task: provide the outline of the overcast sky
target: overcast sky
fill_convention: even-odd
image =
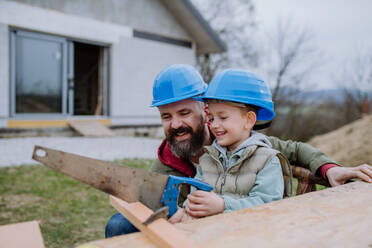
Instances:
[[[326,58],[326,63],[323,68],[324,78],[323,87],[331,88],[335,86],[327,83],[326,77],[332,77],[332,74],[336,74],[343,62],[351,58],[356,49],[372,53],[372,0],[280,0],[255,0],[257,19],[260,25],[267,27],[274,26],[276,21],[280,18],[290,16],[293,21],[310,29],[314,35],[314,41],[318,48],[322,51]]]

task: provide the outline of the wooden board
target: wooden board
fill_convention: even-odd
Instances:
[[[44,248],[43,239],[40,231],[39,226],[37,221],[30,221],[32,222],[27,222],[5,225],[0,227],[0,247],[13,248],[26,248],[24,247],[33,248]]]
[[[68,122],[71,128],[72,128],[80,134],[80,135],[85,136],[113,136],[113,132],[108,128],[97,121],[95,120],[69,120]]]
[[[110,203],[121,213],[134,225],[140,230],[156,244],[160,247],[165,248],[195,248],[197,247],[193,242],[189,240],[183,232],[171,224],[166,220],[162,218],[158,219],[147,225],[141,224],[149,218],[153,212],[153,211],[141,203],[139,202],[132,203],[128,203],[113,196],[110,196]]]
[[[344,185],[314,192],[251,208],[224,214],[209,217],[178,224],[175,226],[187,233],[187,237],[202,247],[311,247],[372,247],[372,184],[361,182],[355,182]],[[141,233],[135,233],[104,240],[95,241],[88,243],[103,248],[134,247],[156,247]]]

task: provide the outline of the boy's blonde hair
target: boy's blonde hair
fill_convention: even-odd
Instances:
[[[257,116],[258,108],[260,108],[254,105],[247,104],[236,102],[223,100],[215,99],[209,99],[205,101],[207,104],[210,103],[221,103],[230,104],[234,106],[238,107],[243,110],[247,112],[251,111],[255,113]]]

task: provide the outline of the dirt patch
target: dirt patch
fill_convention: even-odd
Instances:
[[[340,163],[346,166],[354,166],[366,163],[372,165],[372,115],[368,115],[361,119],[326,134],[314,137],[308,142],[313,146],[327,154],[331,158]]]
[[[1,212],[0,213],[0,223],[4,223],[6,220],[10,220],[12,216],[12,213],[7,211],[3,211]]]
[[[7,208],[18,208],[25,205],[38,205],[42,203],[43,202],[43,198],[28,194],[20,194],[18,195],[3,195],[1,201]]]

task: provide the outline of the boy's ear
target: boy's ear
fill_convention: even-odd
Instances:
[[[256,114],[252,111],[248,111],[246,114],[246,117],[247,121],[245,126],[247,130],[248,129],[251,130],[255,124],[257,120],[257,118]]]

